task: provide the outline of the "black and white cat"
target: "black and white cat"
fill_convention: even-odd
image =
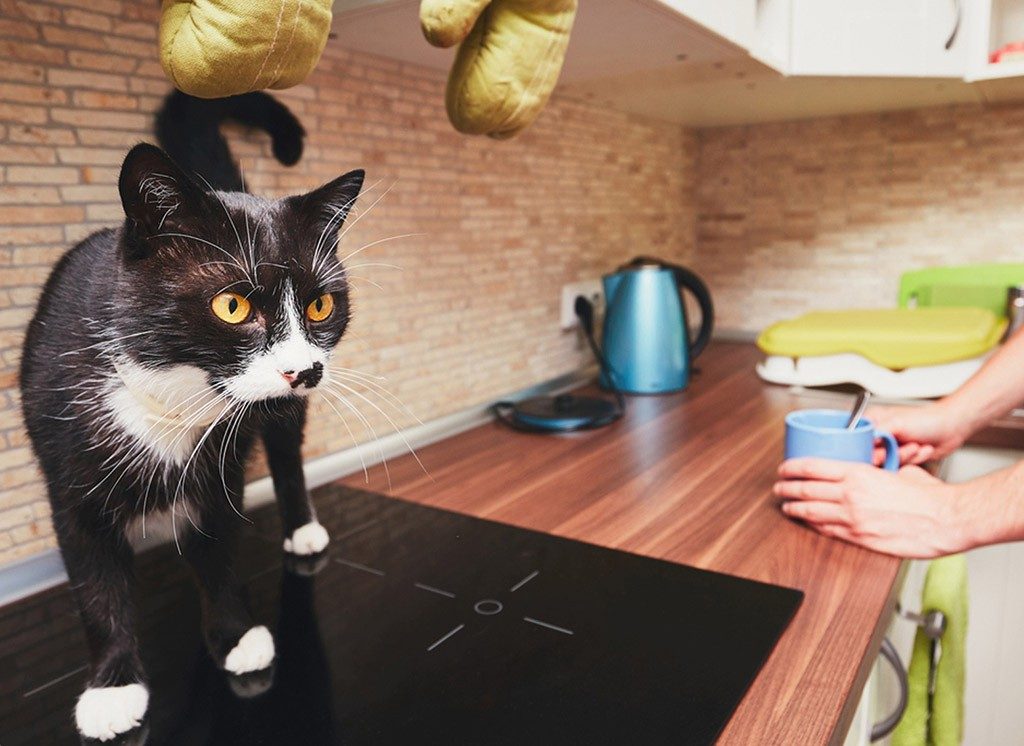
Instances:
[[[335,253],[339,231],[362,187],[363,171],[353,171],[309,193],[274,201],[203,186],[190,173],[202,162],[218,182],[237,178],[225,145],[183,155],[192,168],[180,168],[158,147],[141,143],[126,154],[118,188],[126,217],[123,226],[94,234],[63,255],[47,281],[25,340],[20,380],[25,421],[48,487],[56,533],[92,653],[88,686],[76,705],[76,723],[82,735],[105,740],[140,724],[149,702],[136,642],[131,596],[132,552],[128,533],[169,514],[180,550],[194,570],[202,597],[205,640],[216,663],[235,675],[268,667],[274,656],[273,638],[250,614],[232,560],[239,530],[245,461],[257,436],[264,441],[282,518],[285,551],[301,555],[323,552],[329,540],[307,496],[300,455],[308,396],[330,376],[329,360],[350,319],[346,274]],[[271,108],[269,125],[280,161],[300,154],[302,130],[282,105],[266,97],[256,105]],[[216,139],[216,120],[253,104],[255,99],[242,97],[206,122]],[[168,112],[186,102],[178,96],[168,100],[159,126],[170,126]],[[183,133],[198,122],[178,121]]]

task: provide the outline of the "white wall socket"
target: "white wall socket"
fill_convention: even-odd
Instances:
[[[581,295],[587,298],[595,305],[595,317],[599,317],[604,301],[602,280],[598,279],[589,279],[567,284],[562,287],[561,298],[560,325],[563,330],[569,330],[579,325],[574,309],[576,297]]]

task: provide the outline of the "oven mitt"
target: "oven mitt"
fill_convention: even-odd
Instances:
[[[219,98],[268,88],[279,89],[291,87],[303,81],[315,67],[325,46],[330,29],[332,0],[163,0],[159,34],[161,64],[173,84],[182,91],[202,98]]]
[[[922,593],[922,613],[941,610],[946,618],[946,628],[941,638],[940,654],[933,674],[932,641],[921,629],[917,630],[908,675],[908,704],[903,716],[891,737],[891,746],[960,746],[962,739],[964,710],[965,652],[968,615],[967,560],[962,554],[937,559],[931,562],[928,568]],[[933,683],[934,693],[929,697],[929,688]]]
[[[457,130],[466,134],[485,134],[498,139],[511,138],[532,123],[547,101],[559,77],[577,7],[577,0],[421,0],[420,19],[423,32],[429,42],[437,47],[448,47],[461,43],[448,79],[446,105],[449,119]]]

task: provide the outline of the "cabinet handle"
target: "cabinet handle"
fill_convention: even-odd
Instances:
[[[893,712],[872,726],[870,740],[873,743],[889,735],[895,728],[900,721],[907,707],[908,699],[908,681],[907,672],[903,665],[898,653],[889,639],[884,637],[879,654],[890,663],[897,677],[899,684],[899,700]]]
[[[958,34],[962,16],[962,0],[953,0],[953,3],[955,15],[954,25],[950,34],[944,46],[946,50],[950,49],[954,43]]]

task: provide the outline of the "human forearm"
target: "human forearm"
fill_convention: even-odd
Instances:
[[[965,436],[974,432],[1010,411],[1024,400],[1024,328],[1015,334],[958,390],[935,405],[948,412],[948,416],[956,421]]]
[[[963,549],[1012,541],[1024,540],[1024,461],[1015,465],[964,483],[953,485],[953,498],[951,502],[952,518],[962,535]]]

